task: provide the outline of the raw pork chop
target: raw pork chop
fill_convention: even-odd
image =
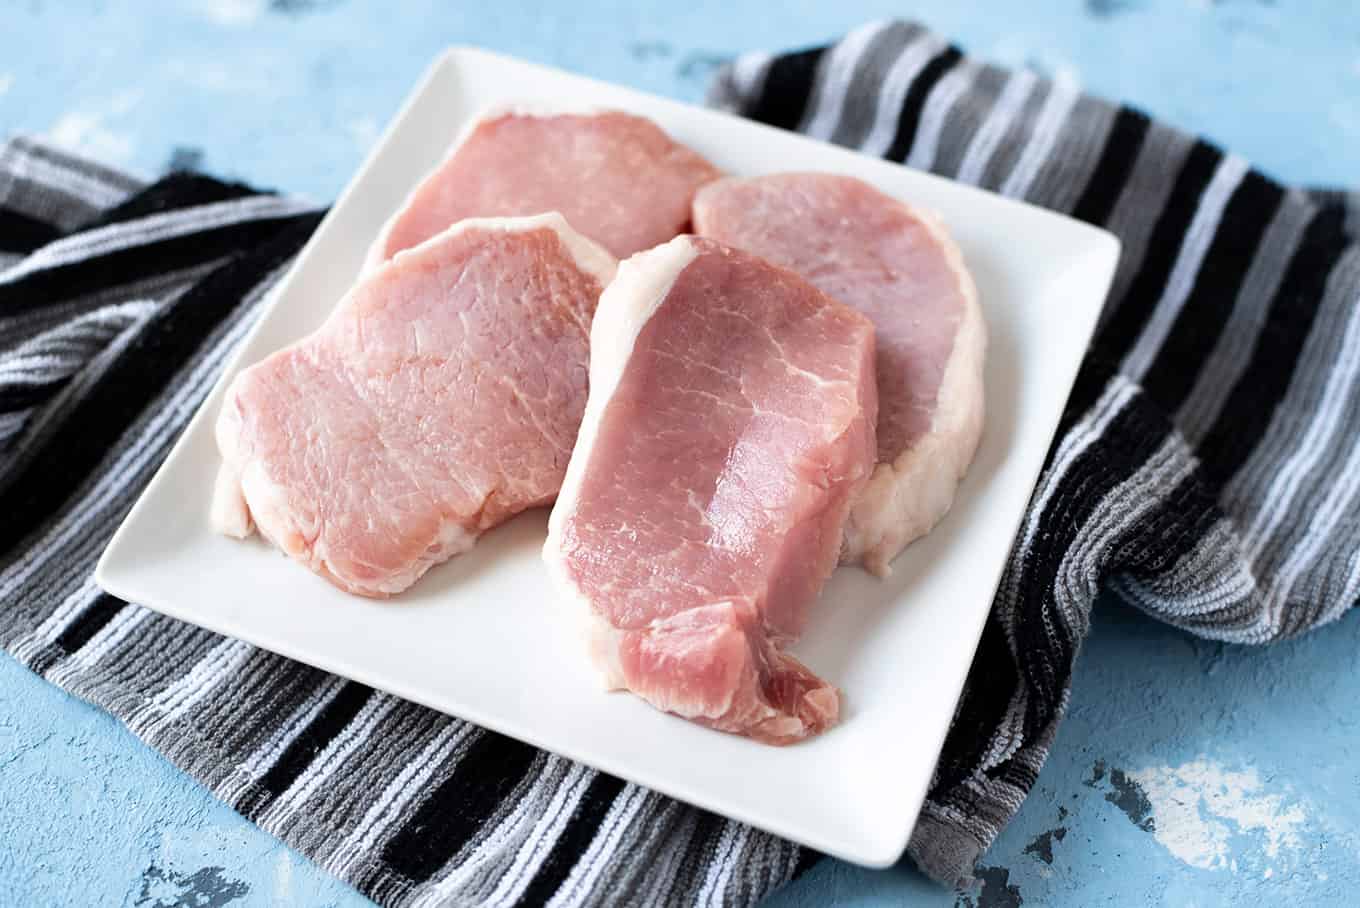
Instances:
[[[842,561],[860,562],[879,576],[888,574],[890,561],[910,542],[928,532],[945,514],[978,446],[984,411],[982,375],[986,333],[974,283],[954,242],[935,220],[851,177],[790,173],[746,179],[726,178],[702,188],[695,200],[694,221],[696,232],[747,250],[800,273],[821,290],[868,315],[876,328],[879,413],[877,428],[878,465],[851,510]]]
[[[849,502],[874,466],[873,328],[867,320],[783,268],[706,239],[681,237],[621,263],[616,280],[605,290],[592,330],[591,390],[581,431],[551,523],[544,556],[563,587],[588,610],[592,654],[611,688],[627,688],[657,707],[718,729],[782,745],[815,734],[836,721],[838,692],[781,649],[802,631],[806,614],[837,561]]]
[[[572,226],[622,258],[671,239],[689,224],[691,197],[699,186],[719,176],[718,170],[696,153],[671,139],[650,120],[617,111],[582,113],[535,113],[516,109],[484,115],[455,146],[448,158],[422,182],[385,229],[370,254],[370,263],[378,262],[441,231],[454,222],[466,217],[531,215],[546,211],[560,211]]]
[[[479,534],[520,511],[552,502],[560,486],[586,401],[589,326],[600,291],[612,278],[616,263],[603,249],[571,230],[559,214],[527,218],[466,220],[387,263],[351,289],[319,331],[240,373],[229,387],[216,429],[224,464],[212,513],[219,530],[245,536],[253,524],[286,553],[347,591],[377,598],[406,589],[433,565],[470,548]]]

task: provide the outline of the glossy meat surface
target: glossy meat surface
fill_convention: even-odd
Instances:
[[[557,214],[532,218],[466,221],[394,259],[360,281],[317,332],[240,373],[228,388],[216,431],[223,462],[213,515],[221,531],[244,536],[253,525],[286,553],[347,591],[368,596],[391,596],[415,582],[429,567],[471,547],[479,534],[523,510],[549,504],[560,486],[586,401],[589,323],[602,288],[616,264],[602,249],[572,231]]]
[[[846,538],[845,561],[862,563],[880,575],[906,544],[929,531],[947,511],[976,450],[983,421],[982,369],[985,350],[985,330],[973,281],[954,242],[937,222],[855,178],[819,173],[789,173],[750,178],[726,178],[705,186],[695,197],[695,231],[797,271],[824,292],[868,315],[876,328],[879,413],[877,428],[879,467],[854,507]]]
[[[872,327],[866,319],[783,268],[708,240],[682,237],[625,262],[602,298],[592,333],[591,398],[562,495],[553,513],[545,556],[565,589],[589,614],[594,655],[611,686],[628,688],[660,708],[713,727],[782,745],[815,734],[836,721],[838,692],[782,649],[798,636],[825,580],[837,563],[849,502],[873,469],[875,401]]]
[[[695,152],[673,140],[650,120],[618,111],[583,113],[540,113],[511,110],[482,117],[466,134],[443,163],[422,182],[381,235],[369,258],[377,263],[440,232],[461,218],[526,215],[559,211],[573,227],[621,258],[667,241],[687,227],[694,190],[719,175],[715,168]]]

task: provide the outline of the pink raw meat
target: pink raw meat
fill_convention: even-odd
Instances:
[[[838,692],[782,649],[800,634],[808,611],[837,562],[849,503],[874,466],[876,401],[871,323],[790,272],[710,240],[684,236],[625,261],[602,297],[592,331],[591,389],[580,437],[551,520],[544,556],[562,587],[587,609],[593,656],[611,688],[627,688],[657,707],[709,726],[775,744],[792,743],[833,725],[839,710]]]
[[[704,158],[673,140],[650,120],[618,111],[541,113],[513,109],[482,116],[455,146],[445,162],[428,175],[384,229],[368,258],[372,265],[435,234],[462,218],[529,215],[558,211],[578,230],[621,258],[669,240],[688,226],[692,196],[698,187],[720,175]]]
[[[479,534],[525,509],[550,504],[560,487],[587,397],[589,324],[601,290],[612,277],[616,263],[602,248],[571,230],[558,214],[537,217],[464,221],[381,266],[350,291],[318,331],[240,373],[229,387],[215,433],[224,462],[213,506],[213,522],[228,535],[247,536],[253,524],[285,552],[346,591],[379,598],[411,586],[430,567],[471,547]]]
[[[926,533],[947,513],[959,483],[975,455],[982,428],[984,408],[982,370],[987,336],[974,285],[958,248],[938,222],[854,178],[826,174],[790,173],[743,179],[728,178],[708,184],[696,195],[693,218],[696,231],[797,271],[823,291],[869,316],[876,328],[879,411],[877,430],[879,464],[854,504],[846,532],[843,563],[861,562],[879,576],[888,574],[890,561],[910,542]]]

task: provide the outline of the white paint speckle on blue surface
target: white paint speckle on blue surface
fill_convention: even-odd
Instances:
[[[93,106],[70,111],[59,116],[44,134],[45,138],[62,147],[116,165],[131,164],[137,143],[126,125],[126,116],[135,109],[143,94],[137,90],[126,90]]]
[[[197,5],[208,19],[215,23],[228,26],[245,26],[255,22],[264,11],[266,6],[265,0],[199,0]]]
[[[293,871],[294,861],[291,855],[285,851],[281,850],[277,853],[275,860],[275,876],[273,894],[276,904],[285,904],[294,892],[293,881]]]
[[[368,152],[377,140],[381,133],[382,127],[378,119],[372,116],[361,116],[351,120],[346,124],[347,130],[359,154],[364,155]]]
[[[1275,871],[1292,872],[1309,857],[1303,853],[1303,839],[1310,817],[1303,804],[1287,790],[1272,792],[1254,768],[1231,770],[1214,760],[1200,758],[1175,766],[1156,766],[1132,772],[1131,777],[1140,785],[1151,803],[1155,839],[1188,866],[1211,870],[1225,870],[1234,859],[1251,870],[1262,868],[1263,879],[1271,877]],[[1232,841],[1238,837],[1246,839],[1246,843]]]
[[[800,46],[825,41],[868,19],[913,14],[981,56],[1065,76],[1222,142],[1282,179],[1307,184],[1360,182],[1360,35],[1353,0],[1035,0],[1022,6],[981,0],[850,0],[785,0],[773,16],[768,0],[447,3],[440,0],[182,0],[138,8],[93,0],[80,4],[12,4],[0,35],[0,131],[47,133],[76,148],[153,176],[176,163],[328,200],[343,187],[423,69],[449,43],[475,44],[687,100],[698,100],[716,63],[746,49]],[[1360,884],[1360,626],[1355,614],[1315,635],[1261,651],[1196,640],[1104,601],[1080,658],[1070,712],[1032,796],[984,860],[978,887],[958,903],[984,908],[1021,904],[1348,904]],[[363,905],[364,899],[240,818],[114,723],[0,657],[0,901],[34,904],[162,903],[185,899],[235,905]],[[905,865],[876,873],[827,860],[771,900],[772,908],[957,904]]]

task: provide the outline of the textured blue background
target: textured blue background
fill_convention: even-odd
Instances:
[[[151,4],[0,0],[0,131],[38,132],[116,164],[154,176],[175,163],[331,200],[424,67],[448,43],[475,44],[693,101],[717,62],[741,50],[801,45],[827,40],[864,20],[892,15],[919,18],[985,58],[1075,74],[1091,91],[1125,100],[1228,145],[1283,179],[1303,183],[1360,183],[1360,9],[1353,0],[1030,0],[1026,4],[964,0],[796,2],[689,0],[556,3],[545,0],[399,4],[337,0],[206,0]],[[771,900],[776,906],[1097,904],[1355,903],[1360,880],[1360,617],[1353,615],[1319,634],[1263,652],[1196,641],[1114,603],[1101,603],[1078,669],[1071,713],[1034,793],[983,863],[979,886],[961,897],[934,888],[907,866],[873,873],[828,860]],[[363,899],[224,807],[103,714],[75,702],[0,655],[0,904],[359,905]]]

